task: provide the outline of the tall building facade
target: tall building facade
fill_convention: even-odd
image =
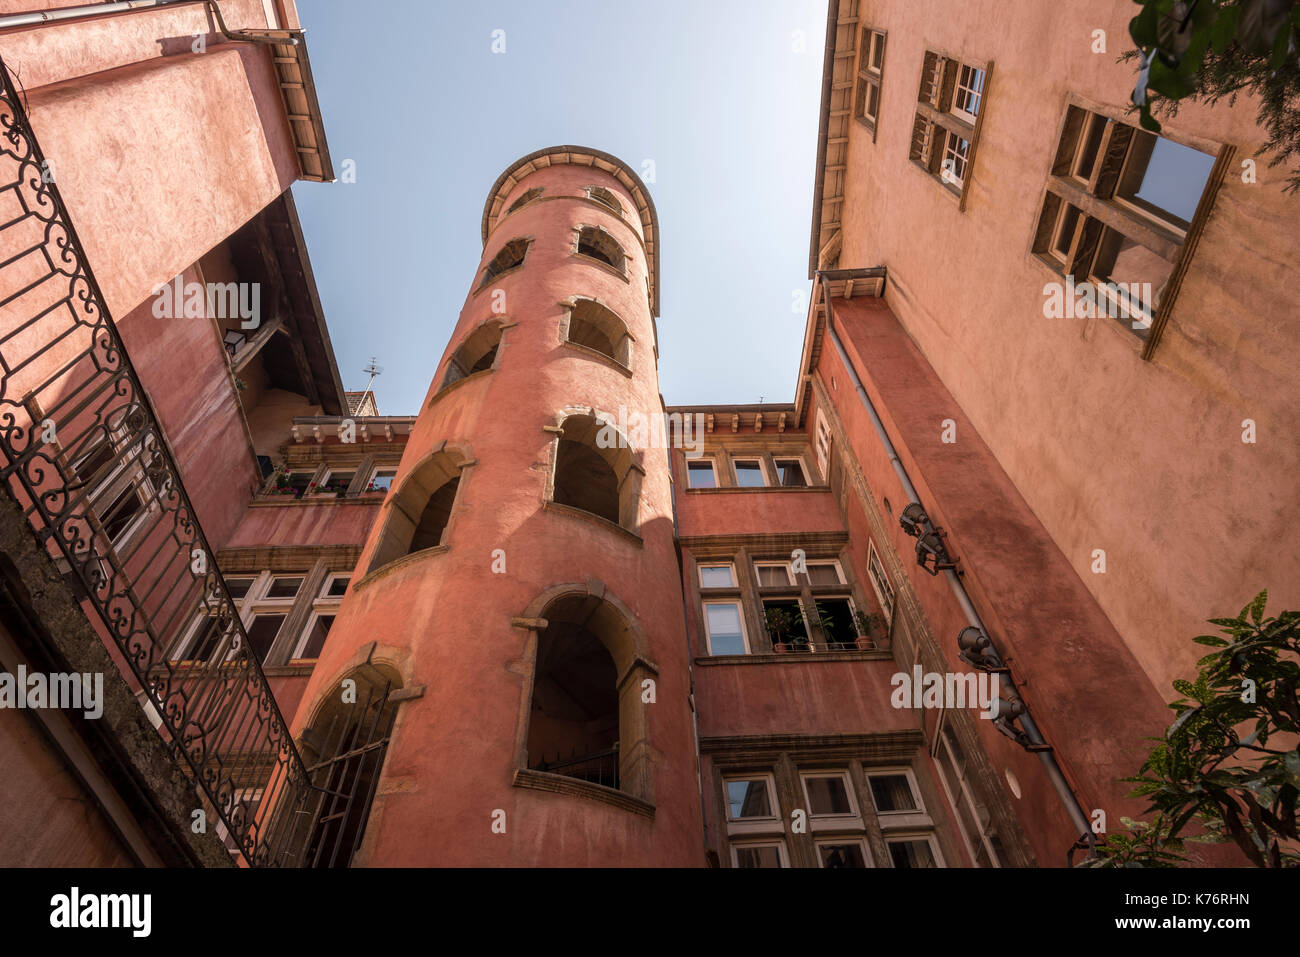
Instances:
[[[791,403],[666,406],[658,382],[661,229],[649,189],[628,164],[595,148],[557,145],[513,161],[486,194],[478,266],[420,409],[382,416],[373,391],[344,392],[289,186],[334,176],[304,37],[291,2],[228,0],[25,12],[1,1],[0,147],[0,672],[50,676],[45,699],[0,707],[0,864],[213,866],[595,865],[708,867],[1061,867],[1092,854],[1100,836],[1143,810],[1125,783],[1166,723],[1173,679],[1193,675],[1204,618],[1232,613],[1261,589],[1294,608],[1300,561],[1274,540],[1295,524],[1297,334],[1273,316],[1300,274],[1282,255],[1300,210],[1267,163],[1243,165],[1265,140],[1249,105],[1187,106],[1155,137],[1126,114],[1131,72],[1117,64],[1130,4],[1063,12],[1030,2],[973,6],[830,0],[809,267],[812,291]],[[1051,58],[1015,38],[1049,37]],[[1211,847],[1198,861],[1233,862]]]

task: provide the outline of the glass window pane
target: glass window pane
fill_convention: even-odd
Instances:
[[[899,868],[932,868],[936,866],[928,841],[923,839],[914,840],[889,842],[889,848],[894,867]]]
[[[391,488],[395,475],[395,470],[389,469],[381,469],[376,471],[368,486],[368,491],[387,491]]]
[[[805,777],[805,784],[809,801],[811,815],[848,814],[852,812],[844,780],[840,775],[828,777]]]
[[[735,584],[731,566],[701,566],[700,571],[702,587],[734,587]]]
[[[836,565],[832,563],[809,563],[807,567],[810,581],[812,585],[832,585],[841,584],[839,573]]]
[[[251,578],[227,578],[226,581],[227,588],[232,598],[236,600],[244,598],[247,594],[254,580]]]
[[[348,577],[336,577],[330,580],[326,590],[326,597],[340,597],[344,595],[350,580]]]
[[[1129,165],[1119,192],[1126,198],[1135,199],[1161,213],[1182,222],[1191,222],[1215,161],[1214,156],[1151,134],[1140,131],[1135,133],[1130,150]]]
[[[867,865],[859,842],[839,844],[818,844],[818,851],[823,868],[866,868]]]
[[[710,650],[712,654],[744,654],[745,650],[743,636],[741,630],[739,606],[734,603],[712,603],[705,605],[705,609]]]
[[[971,117],[977,116],[979,111],[985,74],[983,70],[967,66],[962,66],[953,104],[954,110],[964,113]]]
[[[1066,205],[1062,218],[1061,227],[1056,240],[1054,249],[1064,256],[1069,254],[1075,233],[1080,221],[1080,210],[1072,205]]]
[[[774,815],[766,779],[761,778],[752,780],[730,781],[726,784],[728,800],[729,816],[734,820],[769,817]]]
[[[688,462],[688,487],[693,489],[702,488],[717,488],[712,462]]]
[[[867,100],[865,108],[865,115],[874,121],[878,117],[880,91],[879,87],[874,84],[868,84],[866,92]]]
[[[808,484],[800,460],[785,460],[777,459],[775,462],[777,469],[780,485],[787,487],[803,487]]]
[[[260,662],[265,662],[266,658],[285,619],[285,615],[258,615],[248,627],[247,631],[250,648]]]
[[[756,462],[745,461],[735,463],[738,485],[742,487],[765,487],[765,481],[760,463]]]
[[[785,565],[764,564],[755,566],[759,581],[760,587],[788,587],[791,583],[789,574]]]
[[[1092,113],[1086,122],[1086,134],[1081,145],[1074,172],[1077,177],[1089,181],[1095,167],[1101,143],[1107,129],[1112,121],[1107,117]]]
[[[267,598],[292,598],[296,596],[301,586],[303,580],[300,576],[290,578],[274,578],[266,595]]]
[[[321,490],[337,492],[346,490],[350,485],[355,474],[355,471],[332,471],[329,474]]]
[[[329,630],[333,623],[335,616],[331,615],[321,615],[316,617],[309,632],[308,637],[304,646],[298,655],[298,659],[317,659]]]
[[[744,868],[781,868],[779,847],[772,845],[747,845],[735,847],[737,867]]]
[[[884,813],[916,810],[917,806],[907,777],[901,773],[891,775],[873,775],[869,778],[874,802],[878,811]]]
[[[195,636],[183,654],[183,660],[198,661],[206,661],[215,653],[223,633],[217,617],[208,616],[200,625]]]

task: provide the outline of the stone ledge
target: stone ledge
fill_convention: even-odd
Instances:
[[[739,655],[720,655],[698,656],[693,658],[694,664],[701,666],[786,664],[811,663],[821,664],[850,661],[893,661],[892,651],[876,649],[872,650],[812,652],[762,653]]]
[[[518,768],[514,775],[513,786],[570,795],[598,801],[653,819],[655,814],[655,805],[612,788],[549,772],[523,768]]]
[[[638,535],[608,520],[583,509],[548,500],[543,505],[543,510],[559,513],[592,523],[619,535],[639,548],[644,546],[643,539]]]
[[[410,553],[393,560],[367,573],[357,581],[351,584],[350,590],[355,591],[369,585],[374,581],[426,557],[445,553],[450,550],[450,545],[442,544]]]

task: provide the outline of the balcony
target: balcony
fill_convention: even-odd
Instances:
[[[170,836],[177,845],[190,840],[173,818],[199,812],[239,866],[297,865],[320,835],[318,818],[328,793],[313,782],[266,681],[184,487],[158,417],[126,354],[55,183],[41,175],[48,168],[8,72],[0,62],[0,410],[0,475],[7,542],[27,541],[21,556],[13,545],[6,557],[25,567],[10,570],[6,589],[25,598],[34,585],[63,598],[63,608],[33,599],[26,621],[31,635],[84,636],[49,650],[48,661],[104,665],[121,701],[135,700],[157,740],[121,740],[110,763],[139,765],[141,753],[164,755],[181,787],[134,797],[140,815],[162,806],[172,815]],[[211,621],[212,654],[201,663],[175,661],[198,613]],[[151,779],[162,789],[167,774]]]

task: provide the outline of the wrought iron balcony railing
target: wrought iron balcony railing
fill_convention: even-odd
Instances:
[[[22,510],[37,542],[64,571],[86,614],[176,761],[194,781],[199,800],[247,865],[301,864],[324,796],[314,787],[255,655],[185,490],[156,415],[130,363],[7,69],[0,63],[0,398],[0,484]],[[182,661],[199,631],[206,646],[202,662]]]

